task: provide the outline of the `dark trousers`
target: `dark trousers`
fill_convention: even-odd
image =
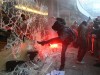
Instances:
[[[65,42],[63,42],[62,45],[61,58],[61,64],[60,68],[63,69],[65,65],[65,56],[66,50],[68,46],[71,42],[67,41]]]
[[[65,41],[63,41],[58,37],[54,38],[53,38],[49,40],[45,41],[45,44],[50,43],[62,43],[62,47],[61,56],[61,64],[60,68],[63,69],[65,65],[65,56],[66,50],[68,46],[71,42],[72,41],[68,38],[67,37]]]
[[[85,55],[87,51],[87,44],[86,40],[84,40],[80,38],[79,41],[79,48],[77,58],[77,60],[81,62]]]
[[[95,45],[94,50],[94,54],[95,56],[100,58],[100,39],[95,39],[94,47]]]
[[[87,39],[88,45],[88,51],[91,51],[92,49],[92,37],[88,37]]]

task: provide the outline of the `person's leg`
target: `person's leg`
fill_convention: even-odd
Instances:
[[[99,59],[97,59],[95,64],[93,65],[96,67],[100,67],[100,39],[97,39],[97,49],[98,57],[97,58]]]
[[[65,56],[66,50],[68,46],[70,43],[71,42],[67,43],[62,43],[62,47],[61,56],[61,64],[59,70],[63,70],[65,66]]]
[[[81,62],[83,59],[87,51],[87,44],[83,42],[81,42],[78,53],[77,57],[77,61]]]
[[[58,37],[57,37],[44,41],[40,41],[42,42],[37,41],[37,43],[43,45],[51,43],[62,43],[62,40]]]
[[[77,59],[80,63],[82,61],[87,51],[88,50],[82,49],[78,50],[80,51],[78,55],[78,59]]]
[[[79,47],[77,55],[77,61],[81,60],[80,59],[80,56],[82,52],[81,51],[82,47],[82,43],[81,39],[78,39],[79,45]]]
[[[96,58],[96,61],[100,60],[100,52],[99,43],[100,41],[98,40],[96,40],[95,43],[95,47],[94,54]]]
[[[77,61],[79,61],[81,53],[81,47],[79,45],[79,49],[77,55]]]
[[[99,48],[98,44],[99,40],[97,39],[95,39],[95,47],[94,52],[94,56],[98,58],[99,54]]]

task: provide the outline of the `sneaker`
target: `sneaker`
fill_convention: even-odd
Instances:
[[[86,62],[82,61],[76,61],[77,64],[84,64]]]

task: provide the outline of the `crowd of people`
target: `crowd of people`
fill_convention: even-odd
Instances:
[[[93,65],[99,67],[100,67],[100,18],[98,17],[93,20],[94,21],[88,22],[84,21],[79,25],[76,26],[76,22],[72,27],[72,29],[74,29],[75,30],[77,35],[77,39],[75,43],[75,45],[78,45],[74,47],[78,47],[79,48],[77,58],[78,61],[76,62],[80,63],[84,63],[82,62],[84,55],[85,57],[85,55],[88,50],[91,54],[92,55],[96,57],[98,59],[96,61],[98,62]]]
[[[97,58],[97,63],[93,65],[99,67],[100,67],[100,42],[99,44],[100,40],[100,20],[98,16],[97,18],[96,18],[91,22],[83,21],[79,26],[76,21],[74,23],[71,27],[67,26],[67,25],[64,19],[60,18],[56,18],[56,20],[52,27],[53,30],[57,32],[58,36],[59,37],[52,38],[49,40],[41,41],[37,41],[38,44],[45,45],[45,44],[57,42],[58,43],[62,43],[61,59],[61,64],[59,70],[64,70],[65,64],[65,53],[67,48],[70,43],[73,43],[73,46],[78,48],[77,60],[76,62],[80,64],[81,64],[85,63],[82,61],[87,51],[90,51],[92,55],[96,56]]]

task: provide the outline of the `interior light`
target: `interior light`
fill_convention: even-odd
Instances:
[[[48,13],[46,12],[39,11],[33,8],[31,8],[21,5],[16,5],[15,8],[19,9],[30,12],[42,15],[48,15]]]

